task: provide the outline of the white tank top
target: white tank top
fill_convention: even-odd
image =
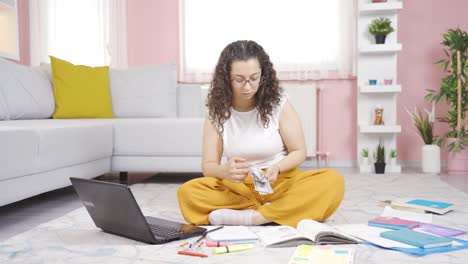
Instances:
[[[283,94],[278,107],[274,108],[267,128],[264,127],[260,119],[257,120],[258,109],[256,108],[247,112],[239,112],[231,107],[231,115],[229,119],[224,122],[224,130],[222,134],[223,142],[223,156],[228,160],[233,157],[241,157],[246,159],[249,164],[263,169],[269,167],[283,159],[287,154],[287,150],[279,132],[279,120],[280,114],[287,99],[287,94]]]

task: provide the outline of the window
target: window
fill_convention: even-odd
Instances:
[[[278,73],[279,78],[283,80],[296,80],[329,78],[333,76],[349,76],[354,50],[354,45],[343,41],[351,39],[354,34],[353,28],[355,23],[353,1],[349,0],[295,0],[285,1],[251,0],[184,0],[182,7],[182,17],[183,47],[181,76],[182,81],[195,82],[204,82],[209,81],[221,51],[229,43],[237,40],[246,39],[253,40],[262,45],[269,55]],[[349,62],[343,63],[344,58]]]
[[[118,62],[126,65],[126,34],[124,24],[125,18],[125,0],[31,0],[30,4],[31,12],[31,64],[35,65],[49,61],[48,55],[56,56],[76,64],[93,66],[114,65]]]

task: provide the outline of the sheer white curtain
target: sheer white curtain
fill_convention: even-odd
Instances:
[[[110,65],[114,67],[127,67],[126,36],[126,0],[30,0],[30,33],[31,61],[32,65],[49,62],[48,56],[52,55],[69,61],[75,64],[94,66]]]
[[[281,80],[312,80],[332,78],[347,78],[355,74],[355,59],[356,5],[355,0],[255,0],[183,0],[181,6],[181,31],[183,40],[180,73],[181,81],[190,82],[206,82],[210,80],[219,55],[224,47],[232,41],[245,39],[253,40],[262,45],[269,55]]]

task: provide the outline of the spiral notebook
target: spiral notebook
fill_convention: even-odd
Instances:
[[[312,264],[316,263],[325,264],[352,264],[354,261],[354,248],[347,248],[327,246],[300,245],[296,249],[289,261],[288,264]]]
[[[222,242],[243,243],[256,243],[259,237],[251,230],[244,226],[224,226],[223,228],[214,232],[207,234],[207,239],[210,241]]]

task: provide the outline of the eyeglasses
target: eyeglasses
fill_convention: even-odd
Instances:
[[[233,79],[231,84],[237,88],[241,88],[245,87],[245,86],[247,82],[249,83],[251,87],[255,87],[255,88],[259,86],[261,82],[262,78],[260,77],[256,77],[258,78],[247,79],[249,80],[243,79]]]

